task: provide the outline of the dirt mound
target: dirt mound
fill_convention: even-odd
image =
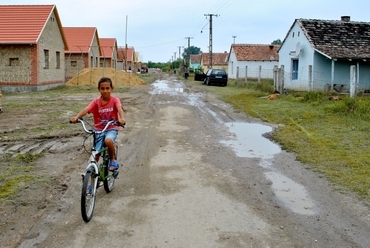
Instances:
[[[145,85],[146,83],[135,74],[126,72],[121,70],[117,70],[113,68],[85,68],[72,78],[65,84],[68,86],[80,86],[93,85],[97,86],[98,82],[101,77],[107,77],[111,78],[114,86],[137,85]]]

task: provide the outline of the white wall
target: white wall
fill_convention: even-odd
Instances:
[[[279,67],[284,64],[285,79],[284,86],[289,89],[302,90],[306,91],[309,90],[308,74],[309,66],[314,64],[313,63],[314,50],[301,29],[297,22],[295,22],[279,51]],[[292,64],[294,59],[298,59],[298,77],[296,80],[292,80]],[[293,51],[295,51],[298,41],[300,44],[301,51],[298,57],[296,56],[288,55]]]
[[[277,61],[237,61],[234,50],[232,49],[229,60],[228,65],[228,74],[229,78],[231,78],[236,79],[237,75],[238,67],[239,69],[239,78],[245,78],[246,72],[249,79],[250,78],[257,78],[259,75],[259,68],[261,65],[261,78],[268,78],[272,79],[273,77],[273,69],[276,64],[276,66],[280,63]]]

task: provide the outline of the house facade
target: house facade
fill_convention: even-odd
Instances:
[[[47,89],[65,84],[65,51],[68,47],[57,9],[55,5],[0,5],[0,71],[0,86],[3,91],[37,91]]]
[[[99,40],[101,48],[101,52],[102,56],[100,58],[100,67],[109,67],[117,69],[117,57],[118,51],[117,40],[114,38],[100,38]]]
[[[136,71],[135,64],[135,51],[134,47],[125,47],[118,47],[118,62],[117,69],[128,71]]]
[[[66,37],[69,49],[65,51],[65,55],[66,81],[71,78],[85,68],[90,68],[99,67],[100,63],[100,58],[102,54],[97,28],[93,27],[64,27],[63,29]]]
[[[342,16],[340,20],[296,19],[289,30],[279,51],[279,67],[284,69],[284,88],[302,91],[318,90],[316,91],[336,91],[345,92],[349,90],[350,86],[351,77],[355,77],[357,91],[370,90],[370,23],[351,21],[349,16]],[[355,74],[351,74],[351,66],[356,66]]]
[[[207,53],[203,53],[201,54],[200,65],[201,68],[205,73],[208,69],[212,68],[216,69],[220,68],[225,69],[226,73],[228,70],[228,60],[227,62],[228,56],[229,54],[226,52],[222,53],[211,53],[213,54]]]
[[[275,66],[278,66],[279,62],[279,57],[278,50],[281,46],[277,45],[252,44],[232,44],[230,50],[228,61],[228,76],[233,79],[240,78],[245,78],[246,76],[250,78],[267,78],[272,79],[274,74],[273,71]]]
[[[193,70],[201,68],[201,62],[200,64],[201,58],[201,54],[190,54],[189,65],[189,67],[193,69]]]

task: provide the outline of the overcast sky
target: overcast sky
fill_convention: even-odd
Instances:
[[[136,52],[140,53],[143,62],[167,62],[179,57],[179,47],[182,54],[184,47],[188,47],[188,40],[191,46],[199,47],[202,52],[209,52],[210,36],[210,15],[212,15],[212,53],[229,51],[232,43],[252,44],[268,44],[277,39],[283,40],[295,19],[300,18],[314,19],[337,20],[344,15],[351,16],[351,21],[359,21],[370,22],[370,1],[366,0],[260,0],[253,1],[247,0],[187,0],[181,1],[173,0],[25,0],[0,0],[0,4],[55,4],[59,13],[63,27],[97,27],[99,38],[116,38],[119,46],[133,46]]]

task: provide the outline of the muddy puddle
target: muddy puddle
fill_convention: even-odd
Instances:
[[[247,123],[243,122],[223,123],[220,115],[208,108],[204,108],[204,102],[202,97],[202,93],[191,93],[181,80],[157,80],[152,85],[153,87],[149,94],[167,94],[172,95],[187,94],[187,102],[183,103],[193,106],[197,106],[202,112],[206,112],[213,117],[215,121],[225,125],[228,129],[230,135],[224,140],[220,141],[220,143],[232,149],[238,157],[255,158],[260,158],[259,166],[266,168],[265,176],[271,183],[271,187],[279,201],[286,207],[298,214],[307,215],[311,215],[315,214],[314,209],[314,204],[304,186],[285,176],[277,171],[273,164],[274,156],[280,153],[281,149],[279,145],[264,137],[263,134],[273,132],[273,127],[256,123]]]

